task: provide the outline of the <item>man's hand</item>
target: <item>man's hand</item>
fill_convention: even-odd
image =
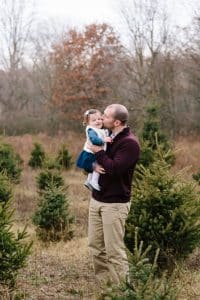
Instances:
[[[96,163],[94,163],[93,168],[93,170],[100,174],[105,174],[106,173],[104,168],[100,165]]]

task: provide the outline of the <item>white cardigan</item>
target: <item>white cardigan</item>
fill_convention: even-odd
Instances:
[[[87,151],[88,152],[93,153],[90,149],[89,150],[87,146],[89,142],[90,144],[91,142],[88,135],[88,130],[91,129],[95,131],[100,139],[102,139],[103,142],[104,140],[104,144],[103,149],[106,150],[106,144],[105,139],[107,135],[108,137],[108,131],[107,129],[103,129],[95,128],[91,126],[88,125],[86,128],[86,142],[85,142],[83,150]]]

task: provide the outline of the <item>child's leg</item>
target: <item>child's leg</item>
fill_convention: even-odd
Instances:
[[[92,178],[92,173],[88,173],[88,175],[86,181],[85,180],[84,184],[88,189],[92,190],[92,187],[90,183]]]
[[[90,183],[94,189],[98,190],[99,191],[100,191],[100,187],[98,183],[99,177],[100,174],[98,172],[94,171],[93,172],[91,178]]]
[[[88,173],[87,180],[89,183],[92,179],[93,173]]]

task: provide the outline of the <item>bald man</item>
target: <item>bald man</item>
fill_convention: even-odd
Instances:
[[[113,139],[113,143],[108,143],[106,152],[99,146],[90,145],[90,149],[95,153],[97,163],[94,167],[96,171],[100,173],[99,183],[101,191],[93,190],[89,208],[89,225],[88,234],[90,251],[92,255],[95,274],[97,278],[100,282],[112,282],[117,284],[128,276],[129,269],[124,242],[125,223],[130,207],[131,190],[133,173],[138,160],[140,151],[138,142],[135,136],[131,133],[130,129],[127,125],[129,115],[126,107],[120,104],[111,104],[105,110],[103,116],[103,126],[109,130]]]

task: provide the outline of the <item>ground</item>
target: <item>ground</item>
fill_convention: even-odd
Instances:
[[[26,224],[29,235],[28,240],[33,240],[32,252],[27,261],[27,265],[20,271],[17,281],[16,292],[18,295],[18,299],[39,300],[58,299],[92,299],[97,299],[100,290],[97,285],[94,276],[91,261],[88,250],[87,237],[88,203],[89,205],[90,192],[82,185],[85,179],[85,175],[73,165],[72,169],[63,173],[68,190],[71,214],[75,216],[74,235],[72,240],[64,242],[45,244],[39,241],[35,233],[35,229],[32,223],[31,218],[37,205],[38,196],[35,179],[40,170],[32,170],[27,164],[34,141],[41,142],[49,155],[54,155],[62,143],[66,143],[70,151],[73,155],[74,161],[84,140],[73,135],[65,136],[50,137],[42,134],[35,136],[27,135],[19,137],[4,137],[4,141],[12,144],[24,160],[23,170],[20,183],[14,187],[13,206],[15,209],[15,218],[13,230],[16,231],[23,228]],[[187,260],[177,267],[177,274],[175,280],[175,286],[180,289],[180,300],[200,300],[200,251],[198,248]],[[191,174],[198,171],[199,166],[200,140],[195,138],[190,140],[182,138],[176,140],[177,155],[177,161],[171,172],[176,172],[183,168],[188,167],[182,172],[182,176],[187,180],[191,180]],[[1,293],[1,300],[5,300],[9,299],[5,291]]]

